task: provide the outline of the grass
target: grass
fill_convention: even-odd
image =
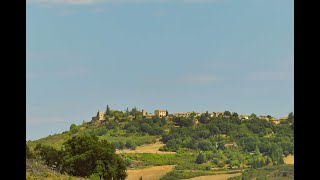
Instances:
[[[240,179],[247,180],[255,179],[258,180],[266,180],[264,179],[273,180],[277,180],[281,179],[286,180],[293,180],[294,178],[294,165],[289,165],[283,164],[285,165],[273,166],[268,166],[257,169],[251,169],[245,170],[241,176],[229,178],[228,180],[242,180]]]
[[[64,133],[58,134],[48,136],[44,138],[42,138],[38,140],[32,141],[28,141],[27,143],[32,151],[38,143],[42,143],[40,144],[51,146],[57,149],[59,149],[62,147],[63,143],[74,136],[74,135],[68,132]],[[99,136],[98,135],[99,139],[104,139],[109,141],[110,142],[120,142],[120,141],[125,143],[129,140],[133,142],[137,145],[139,146],[145,144],[150,144],[156,142],[157,136],[152,136],[148,135],[142,136],[134,135],[136,136],[118,136],[102,135],[104,136]]]
[[[52,170],[51,170],[45,165],[38,161],[27,161],[31,164],[32,168],[32,170],[29,165],[27,165],[26,174],[26,179],[29,180],[40,180],[44,179],[49,180],[58,180],[56,179],[63,180],[88,180],[90,179],[77,177],[66,175],[68,174],[61,174]],[[37,173],[36,175],[33,171],[34,169]]]
[[[105,135],[98,138],[103,139],[104,139],[110,142],[122,142],[126,143],[127,141],[131,141],[133,142],[138,146],[145,144],[148,144],[155,143],[157,138],[159,137],[155,136],[148,135],[140,136],[136,135],[132,136],[113,136]]]
[[[38,143],[40,143],[44,145],[51,146],[57,149],[59,149],[63,146],[61,145],[70,138],[73,136],[69,134],[71,133],[63,133],[61,134],[50,135],[44,138],[42,138],[38,140],[32,141],[28,141],[27,143],[30,148],[31,149],[33,150]]]
[[[161,154],[143,153],[138,153],[136,154],[132,153],[128,153],[130,154],[125,154],[125,157],[131,160],[132,161],[139,161],[143,162],[143,165],[146,166],[155,166],[168,165],[172,165],[177,164],[177,158],[175,154]]]

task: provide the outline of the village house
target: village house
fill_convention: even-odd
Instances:
[[[100,112],[98,109],[97,115],[93,117],[92,116],[92,121],[100,121],[105,120],[104,116],[104,112]]]
[[[179,112],[172,114],[177,117],[189,117],[191,114],[191,112]]]
[[[166,116],[166,110],[165,110],[158,109],[154,111],[154,114],[155,116],[164,117]]]
[[[278,118],[272,118],[271,121],[276,124],[278,124],[282,121],[287,120],[287,117],[282,117]]]
[[[211,117],[223,117],[224,116],[224,112],[212,112],[211,115]]]
[[[239,115],[239,119],[244,120],[248,120],[249,118],[249,116],[247,115]]]

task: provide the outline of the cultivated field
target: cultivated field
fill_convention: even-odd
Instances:
[[[126,180],[139,180],[139,179],[142,175],[142,179],[145,180],[157,180],[159,179],[174,168],[174,165],[167,165],[163,166],[155,166],[142,169],[131,170],[127,170],[128,174],[128,178],[127,176]]]
[[[147,144],[139,146],[137,146],[135,150],[126,149],[122,150],[117,150],[117,153],[149,153],[166,154],[176,154],[176,152],[171,152],[159,151],[159,148],[164,146],[166,144],[164,144],[158,140],[157,141],[157,142],[153,144]]]
[[[238,173],[234,174],[220,174],[216,175],[202,176],[191,178],[187,180],[226,180],[231,177],[240,176],[241,174],[242,173]]]
[[[286,157],[284,157],[284,163],[287,164],[294,164],[294,156],[293,155],[289,155]]]

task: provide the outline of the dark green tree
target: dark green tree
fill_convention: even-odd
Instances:
[[[34,150],[35,154],[43,160],[44,160],[45,164],[51,167],[53,166],[57,167],[62,165],[63,164],[63,160],[64,152],[60,150],[58,150],[50,146],[43,145],[41,144],[37,144]]]
[[[195,163],[200,164],[204,163],[205,162],[205,158],[203,154],[200,152],[197,157]]]
[[[231,116],[231,112],[229,111],[225,111],[224,114],[224,116],[229,116],[230,117]]]
[[[294,116],[293,112],[290,112],[288,115],[288,121],[289,123],[293,123],[294,121]]]
[[[111,110],[109,106],[107,105],[105,114],[109,116],[111,115]]]
[[[66,155],[64,157],[65,171],[69,174],[76,176],[87,177],[93,174],[97,174],[104,179],[123,179],[127,176],[125,163],[119,155],[115,153],[115,149],[114,145],[110,143],[105,140],[99,141],[98,136],[83,135],[79,135],[73,137],[64,143],[64,147]]]
[[[239,116],[238,113],[234,112],[232,113],[232,117],[238,117]]]

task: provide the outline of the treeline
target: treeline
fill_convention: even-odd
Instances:
[[[160,135],[164,133],[164,129],[163,128],[166,124],[167,123],[165,119],[163,118],[155,117],[151,117],[153,118],[140,118],[133,121],[128,122],[124,127],[126,129],[126,133],[128,134],[139,133],[142,135],[144,134],[155,135]]]
[[[278,125],[268,121],[255,118],[248,120],[240,120],[235,113],[227,118],[221,117],[215,118],[205,114],[204,114],[199,118],[199,122],[196,126],[195,123],[196,119],[191,117],[175,117],[173,120],[176,126],[180,128],[172,127],[169,132],[162,135],[162,140],[166,145],[160,150],[171,151],[176,151],[181,148],[187,148],[202,151],[209,151],[215,154],[212,155],[218,157],[226,153],[216,153],[225,151],[227,149],[232,149],[236,152],[250,153],[257,152],[263,156],[249,160],[249,158],[245,159],[254,167],[260,167],[269,163],[269,161],[275,164],[283,164],[282,155],[294,154],[294,140],[292,123],[285,121]],[[228,157],[231,161],[227,162],[220,158],[216,160],[208,156],[207,160],[213,160],[215,164],[219,164],[219,161],[234,165],[239,164],[237,161],[232,161],[232,158]],[[241,158],[237,158],[238,161],[241,160]]]
[[[123,179],[123,180],[127,177],[126,170],[126,164],[122,158],[117,154],[115,152],[115,148],[113,144],[108,142],[105,140],[99,140],[97,136],[79,135],[73,137],[64,143],[63,148],[60,149],[56,149],[52,147],[39,144],[38,143],[32,152],[27,145],[26,150],[27,159],[28,158],[32,159],[36,158],[44,162],[48,166],[54,168],[58,171],[62,173],[66,173],[70,175],[84,177],[97,176],[101,179]]]

